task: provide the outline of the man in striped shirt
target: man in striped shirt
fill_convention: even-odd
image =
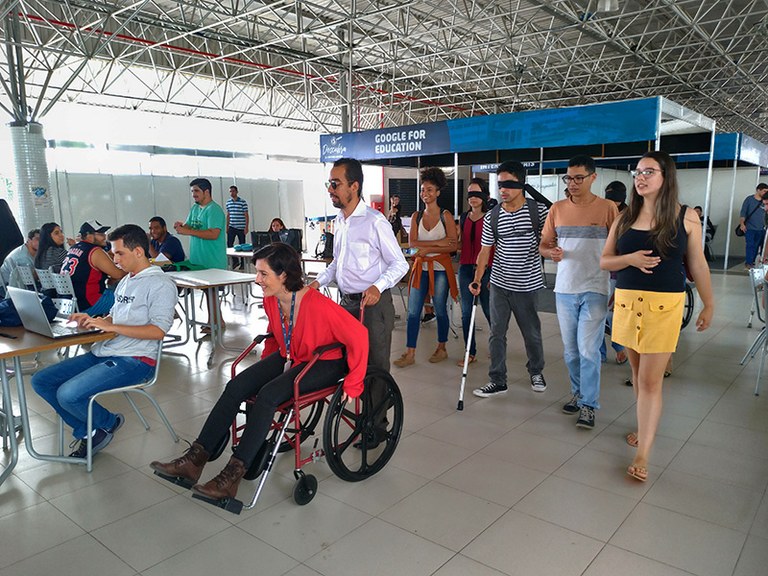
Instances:
[[[249,225],[249,215],[247,202],[243,199],[238,197],[238,190],[237,186],[231,185],[229,191],[231,198],[226,201],[227,247],[232,248],[236,238],[239,244],[246,244],[246,238]],[[239,262],[234,267],[243,269],[244,265],[241,259],[235,259]]]
[[[495,247],[490,277],[490,312],[491,329],[489,341],[491,360],[488,384],[473,391],[474,395],[481,397],[495,396],[507,393],[507,371],[506,366],[507,334],[510,318],[513,313],[524,340],[528,360],[527,365],[533,391],[542,393],[547,389],[543,375],[544,359],[540,320],[538,314],[538,291],[545,286],[540,256],[538,252],[538,237],[547,216],[547,209],[542,203],[535,203],[536,211],[529,208],[524,193],[526,170],[520,162],[509,161],[501,164],[497,170],[501,204],[485,214],[481,239],[482,248],[478,256],[474,279],[469,290],[476,296],[480,291],[480,282],[488,264],[492,249]],[[494,210],[498,210],[498,217],[494,231]],[[531,220],[534,212],[537,221]]]

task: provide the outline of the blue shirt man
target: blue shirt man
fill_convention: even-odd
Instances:
[[[182,244],[178,238],[167,232],[167,228],[165,220],[162,217],[156,216],[149,220],[150,252],[150,258],[157,258],[161,253],[173,263],[185,261],[185,253]]]

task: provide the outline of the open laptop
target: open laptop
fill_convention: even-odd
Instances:
[[[12,287],[8,287],[8,292],[25,329],[54,339],[77,335],[99,332],[98,329],[79,328],[75,326],[69,326],[66,318],[57,316],[53,321],[49,322],[37,292]]]

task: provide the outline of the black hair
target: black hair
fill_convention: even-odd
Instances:
[[[196,186],[198,186],[201,190],[205,191],[206,190],[212,193],[212,187],[211,183],[208,179],[204,178],[196,178],[189,183],[190,188]]]
[[[36,228],[29,231],[27,236],[28,240],[32,240],[36,234],[40,234],[40,232],[41,232],[39,228]]]
[[[482,195],[482,201],[481,212],[488,212],[488,204],[490,197],[488,186],[486,181],[480,178],[475,177],[471,179],[468,186],[474,184],[480,187],[480,191]]]
[[[165,219],[159,216],[155,216],[151,218],[150,218],[149,222],[156,222],[161,225],[162,228],[167,229],[167,225]]]
[[[506,172],[513,175],[519,183],[524,184],[526,181],[526,170],[522,163],[515,161],[506,161],[499,165],[496,171],[497,176],[502,172]]]
[[[585,155],[578,155],[571,158],[568,163],[568,167],[584,167],[591,174],[596,172],[596,165],[594,160],[591,156]]]
[[[701,210],[703,213],[703,208],[700,206],[698,205],[694,207],[694,210]]]
[[[255,265],[258,260],[266,260],[270,269],[278,276],[284,273],[286,276],[284,284],[286,289],[291,292],[296,292],[304,287],[303,275],[300,256],[296,250],[288,244],[277,242],[264,247],[254,254],[252,261]]]
[[[229,188],[230,190],[233,189],[237,192],[238,191],[238,187],[235,185],[231,185]]]
[[[358,197],[362,197],[363,191],[363,185],[364,177],[361,163],[357,160],[352,158],[340,158],[334,162],[333,167],[336,168],[342,166],[345,170],[345,177],[349,186],[354,182],[358,182]]]
[[[52,240],[52,233],[54,229],[61,226],[54,222],[50,222],[42,225],[40,232],[40,236],[38,248],[34,261],[35,268],[42,268],[42,257],[49,248],[59,246]]]
[[[756,186],[756,190],[761,190],[768,189],[768,184],[764,183],[760,183]]]
[[[270,223],[270,232],[271,230],[272,225],[274,222],[278,222],[281,226],[282,228],[280,229],[287,229],[287,228],[284,222],[279,218],[273,218],[271,222]]]
[[[437,167],[429,167],[421,170],[420,177],[421,183],[430,182],[437,187],[438,191],[442,191],[447,185],[447,180],[443,170]]]
[[[108,238],[111,243],[117,240],[122,240],[123,244],[130,250],[140,247],[144,251],[145,257],[149,258],[149,242],[146,233],[143,228],[135,224],[126,224],[116,228],[109,234]]]

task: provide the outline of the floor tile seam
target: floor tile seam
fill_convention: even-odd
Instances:
[[[721,525],[706,519],[699,518],[695,516],[675,510],[673,510],[657,504],[648,502],[644,500],[645,494],[643,499],[637,503],[638,507],[640,504],[647,506],[684,517],[684,518],[696,521],[701,522],[709,526],[730,531],[746,538],[749,534],[746,532],[733,528]]]
[[[768,485],[763,489],[763,493],[760,502],[756,508],[753,516],[752,521],[748,530],[748,536],[754,536],[763,539],[768,543],[768,536],[764,537],[759,535],[753,534],[752,531],[757,521],[757,515],[759,511],[761,504],[766,501],[766,498],[768,498]]]
[[[507,508],[506,513],[513,509],[514,506],[530,494],[544,482],[548,479],[550,475],[548,475],[542,479],[522,496],[512,505],[487,499],[476,495],[451,485],[439,480],[440,477],[431,481],[441,485],[442,486],[458,491],[486,502]],[[520,465],[528,470],[541,473],[540,471]]]
[[[3,565],[0,558],[0,573],[5,571],[18,564],[28,561],[33,558],[60,546],[68,543],[77,538],[87,535],[94,539],[101,546],[106,548],[103,543],[100,542],[89,534],[83,533],[74,535],[52,545],[42,550],[40,550],[30,555],[20,559],[10,564]],[[120,561],[128,565],[113,552],[107,548],[111,554],[115,555]],[[135,571],[133,567],[129,566],[129,567]]]
[[[653,557],[625,547],[614,542],[609,541],[605,546],[611,546],[626,552],[646,559],[656,563],[661,564],[679,572],[693,576],[701,576],[701,575],[689,571],[677,566],[668,563]]]

